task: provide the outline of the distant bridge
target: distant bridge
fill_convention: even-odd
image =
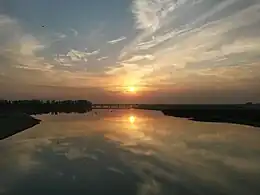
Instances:
[[[92,109],[126,109],[137,108],[138,106],[138,104],[92,104]]]

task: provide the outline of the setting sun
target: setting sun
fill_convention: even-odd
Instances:
[[[136,92],[136,88],[132,86],[128,88],[128,91],[133,93]]]

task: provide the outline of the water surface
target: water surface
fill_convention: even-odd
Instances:
[[[260,194],[260,128],[238,125],[195,122],[183,119],[165,116],[160,112],[136,110],[98,110],[85,114],[64,114],[55,116],[49,115],[35,116],[43,120],[41,124],[0,142],[0,194],[38,195],[67,194],[87,194],[142,195],[209,194],[220,194],[249,195]]]

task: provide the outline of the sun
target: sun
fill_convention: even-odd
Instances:
[[[134,93],[136,92],[136,88],[132,86],[130,86],[129,88],[128,86],[128,91]]]

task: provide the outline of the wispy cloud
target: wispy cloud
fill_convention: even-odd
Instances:
[[[19,69],[32,70],[44,71],[46,72],[51,71],[54,66],[54,65],[46,63],[42,63],[44,64],[40,66],[35,66],[23,64],[18,65],[14,66]],[[41,62],[40,59],[39,62]]]
[[[143,0],[135,0],[133,3],[133,7],[132,11],[136,19],[136,28],[142,29],[142,31],[129,45],[125,47],[121,53],[120,58],[122,58],[128,53],[135,52],[139,50],[146,50],[154,47],[166,41],[189,32],[190,30],[195,29],[209,18],[215,14],[223,10],[227,7],[230,6],[236,2],[239,0],[227,0],[216,4],[209,9],[203,14],[198,17],[191,19],[182,25],[175,25],[174,21],[178,19],[175,13],[181,9],[186,9],[187,13],[194,6],[196,6],[196,1],[190,1],[184,0],[176,1],[168,0],[164,1],[158,0],[149,1]],[[181,13],[177,13],[178,17],[185,17]],[[174,28],[170,27],[172,26],[177,26]],[[202,4],[202,2],[199,3]],[[164,31],[161,30],[164,29]]]
[[[103,56],[105,57],[101,57],[96,60],[100,61],[108,59],[108,56]]]
[[[108,167],[107,170],[117,173],[124,175],[125,173],[119,169],[112,167]]]
[[[167,0],[161,1],[163,0],[153,0],[149,1],[145,0],[134,0],[132,6],[132,12],[134,16],[136,24],[136,28],[142,30],[136,38],[128,45],[123,49],[120,55],[120,58],[122,58],[130,52],[134,51],[136,47],[138,44],[151,36],[157,31],[165,25],[169,23],[173,18],[170,15],[173,11],[181,5],[185,3],[188,0],[181,0],[177,1]]]
[[[68,29],[72,32],[75,37],[77,37],[79,33],[78,32],[78,31],[72,28]]]
[[[136,55],[124,61],[125,62],[129,62],[127,63],[131,62],[135,62],[143,60],[150,60],[150,61],[155,59],[156,58],[152,55],[146,54],[148,55]]]
[[[21,37],[20,42],[21,47],[20,50],[21,54],[26,55],[32,55],[36,52],[45,48],[45,46],[39,42],[36,38],[31,35],[23,35],[25,36]]]
[[[72,67],[73,65],[73,59],[72,61],[71,56],[69,56],[62,54],[57,54],[56,56],[55,54],[54,61],[55,61],[59,63],[59,65],[67,67]]]
[[[245,26],[249,26],[255,22],[260,21],[260,17],[256,17],[255,13],[260,9],[260,6],[255,5],[236,14],[226,18],[206,24],[199,28],[191,30],[181,35],[183,36],[172,37],[170,41],[169,40],[169,45],[175,43],[173,46],[164,47],[159,50],[154,54],[158,59],[160,61],[169,64],[175,63],[183,67],[188,63],[196,61],[197,63],[207,60],[212,60],[212,64],[216,59],[224,57],[228,59],[227,57],[234,54],[245,53],[252,53],[252,51],[257,52],[258,48],[257,44],[254,44],[259,40],[255,38],[240,38],[231,42],[226,43],[225,36],[228,36],[229,31],[236,30]],[[230,59],[234,64],[239,63],[236,59]],[[234,21],[238,21],[235,24]]]
[[[122,41],[126,39],[127,38],[123,36],[119,38],[114,40],[108,41],[109,44],[115,44]]]
[[[113,28],[118,24],[107,25],[98,30],[84,29],[84,25],[75,30],[68,27],[51,29],[51,24],[39,34],[21,23],[14,18],[4,15],[0,15],[0,55],[1,65],[0,70],[9,76],[9,69],[15,73],[10,78],[21,78],[26,81],[37,83],[54,83],[58,85],[80,86],[89,87],[98,81],[98,87],[115,86],[120,87],[129,85],[148,86],[152,89],[164,89],[171,90],[175,89],[204,90],[220,86],[224,89],[239,88],[239,84],[244,90],[248,86],[252,88],[259,79],[260,75],[260,68],[259,63],[260,57],[259,37],[257,33],[260,29],[260,5],[259,1],[228,0],[132,0],[131,12],[135,22],[126,17],[119,18],[121,24],[125,22],[123,27]],[[116,36],[118,31],[126,36]],[[63,29],[68,29],[65,35]],[[84,46],[90,48],[84,50]],[[90,28],[95,29],[95,25]],[[111,51],[111,46],[115,47]],[[122,45],[124,49],[120,50]]]
[[[174,18],[172,14],[174,10],[175,10],[186,2],[188,0],[180,0],[176,1],[170,0],[153,0],[149,1],[145,0],[134,0],[132,6],[132,12],[134,16],[136,24],[136,28],[141,30],[141,31],[134,40],[121,51],[120,58],[121,59],[130,52],[132,52],[136,51],[136,46],[145,40],[150,37],[154,37],[155,33],[160,29],[171,22]]]
[[[155,87],[159,83],[163,83],[177,87],[192,86],[198,90],[198,79],[201,79],[200,86],[205,89],[217,83],[222,85],[228,87],[227,81],[233,86],[235,81],[241,85],[250,85],[243,82],[238,78],[246,78],[250,80],[248,76],[252,74],[248,68],[239,71],[237,78],[233,72],[237,72],[237,67],[249,66],[253,63],[257,63],[259,60],[260,49],[257,43],[260,41],[257,35],[252,36],[255,32],[259,30],[260,17],[258,13],[260,9],[260,3],[252,2],[241,8],[241,0],[211,1],[179,1],[179,3],[172,1],[140,1],[133,1],[133,13],[136,19],[136,27],[140,32],[133,41],[122,50],[119,59],[123,66],[110,71],[114,74],[119,74],[118,70],[126,72],[130,71],[133,63],[137,63],[140,71],[144,76],[138,79]],[[146,69],[140,61],[144,59],[151,60],[150,67]],[[201,14],[195,14],[199,9]],[[260,65],[254,67],[260,70]],[[149,53],[148,57],[142,53]],[[223,67],[221,74],[219,67]],[[203,70],[207,70],[206,77]],[[260,76],[258,72],[254,74]],[[223,71],[228,69],[230,71]]]
[[[17,21],[13,19],[8,16],[4,15],[0,15],[0,26],[2,26],[10,24],[15,24],[16,22]]]
[[[50,71],[54,66],[50,64],[42,57],[37,56],[36,53],[44,49],[45,45],[38,40],[37,38],[30,34],[24,33],[22,29],[17,21],[7,16],[2,15],[0,18],[0,24],[3,26],[0,29],[0,39],[1,43],[0,50],[0,58],[5,60],[5,66],[9,66],[10,69],[15,68],[31,70]]]
[[[153,0],[149,1],[145,0],[134,0],[133,2],[132,11],[135,17],[136,21],[136,27],[140,29],[149,29],[153,31],[154,31],[160,28],[169,18],[168,19],[169,14],[175,10],[176,8],[182,4],[183,4],[188,0],[180,0],[176,1],[170,0]]]
[[[96,55],[100,53],[100,49],[90,52],[86,52],[86,55],[91,56]]]
[[[63,39],[67,37],[67,35],[62,33],[56,33],[56,35],[59,39]]]
[[[87,59],[88,53],[80,51],[73,49],[71,50],[67,53],[67,57],[68,56],[70,57],[72,61],[82,61],[86,62],[89,60]]]
[[[62,39],[66,36],[62,34],[54,34],[54,36],[42,36],[36,37],[34,33],[29,34],[23,30],[23,26],[18,21],[7,16],[0,15],[0,58],[2,66],[0,68],[0,72],[4,73],[8,72],[8,78],[14,83],[18,83],[22,85],[29,84],[35,86],[43,85],[50,86],[64,86],[73,88],[76,87],[93,88],[93,82],[95,88],[103,93],[104,90],[99,88],[103,87],[110,88],[110,85],[116,84],[117,80],[115,76],[100,72],[90,72],[88,67],[86,68],[86,63],[90,57],[97,59],[97,55],[100,53],[100,49],[88,52],[84,50],[83,51],[72,49],[66,53],[67,48],[63,48],[61,50],[55,46],[64,44],[61,42],[57,42],[53,43],[52,37]],[[45,97],[51,94],[40,92],[36,97]],[[99,61],[104,60],[109,57],[108,56],[98,57]],[[31,92],[31,88],[26,91],[27,95],[26,97],[30,96]],[[46,47],[50,48],[50,43],[55,44],[47,52]],[[57,97],[57,92],[55,92],[53,97]],[[8,82],[4,79],[1,79],[1,81]],[[57,55],[52,54],[53,50]],[[3,90],[1,89],[1,95]]]

